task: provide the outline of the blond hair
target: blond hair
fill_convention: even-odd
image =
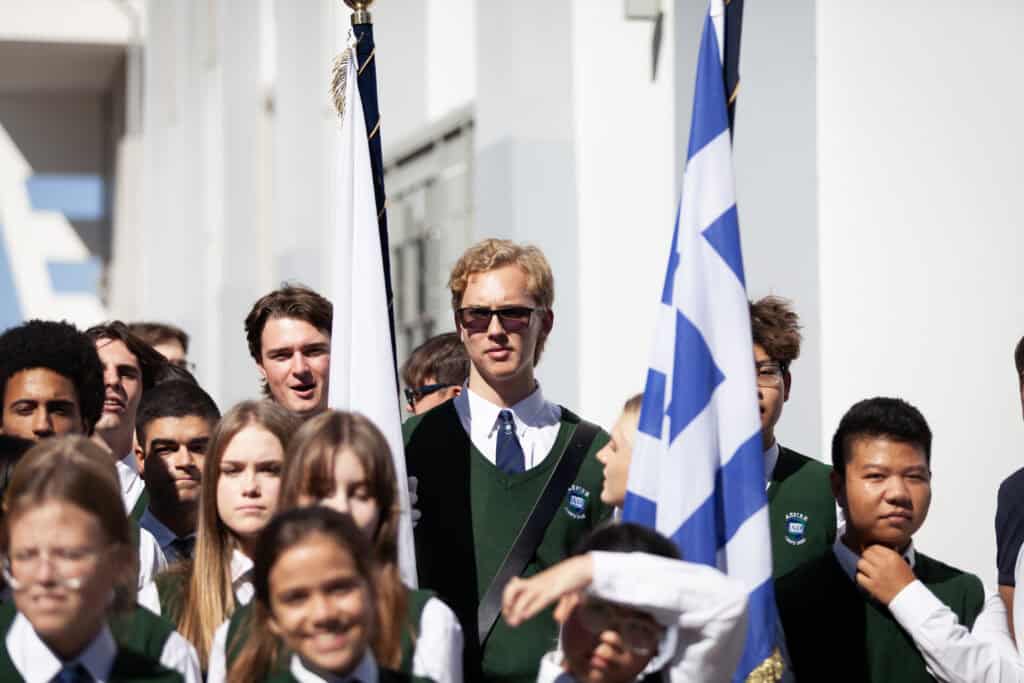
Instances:
[[[554,299],[554,277],[549,263],[541,250],[534,245],[521,245],[509,240],[490,238],[477,243],[465,251],[453,268],[450,275],[448,285],[451,292],[453,312],[460,308],[470,277],[475,274],[486,272],[510,265],[518,266],[527,277],[527,291],[540,309],[551,310]],[[543,332],[538,340],[535,352],[534,363],[538,362],[548,334]]]
[[[247,426],[256,425],[264,428],[275,436],[287,453],[288,442],[300,423],[298,418],[275,403],[265,400],[241,402],[225,414],[213,431],[203,469],[195,551],[193,561],[177,567],[175,571],[186,576],[180,610],[176,620],[177,629],[197,650],[202,668],[206,669],[214,632],[236,609],[230,566],[233,553],[239,546],[238,539],[220,518],[217,506],[217,490],[223,456],[231,440]]]
[[[125,511],[118,478],[109,454],[101,447],[83,436],[69,435],[43,440],[27,451],[15,468],[4,498],[4,516],[2,545],[5,552],[9,549],[10,529],[20,515],[48,501],[58,501],[73,505],[94,516],[111,544],[120,547],[123,560],[118,563],[120,575],[115,579],[115,598],[111,608],[120,612],[133,609],[137,599],[138,556],[134,549],[131,526]]]

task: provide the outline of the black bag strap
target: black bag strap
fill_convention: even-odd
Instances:
[[[563,452],[551,473],[539,497],[481,600],[478,607],[478,642],[482,646],[494,625],[501,611],[502,597],[504,589],[509,580],[521,574],[533,556],[549,524],[565,496],[594,440],[600,432],[600,427],[581,419],[573,431],[569,445]]]

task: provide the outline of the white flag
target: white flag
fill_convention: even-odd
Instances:
[[[399,531],[399,562],[403,580],[410,587],[417,587],[414,549],[398,397],[376,208],[365,122],[358,87],[354,53],[347,65],[341,132],[338,138],[333,251],[330,263],[331,281],[331,299],[334,307],[331,346],[329,406],[334,409],[358,412],[372,420],[386,437],[393,456],[402,518]]]

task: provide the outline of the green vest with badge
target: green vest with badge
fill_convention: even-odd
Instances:
[[[534,682],[541,657],[556,643],[558,629],[550,608],[514,630],[499,616],[481,643],[477,635],[479,628],[478,609],[493,578],[499,571],[562,457],[585,447],[579,467],[571,474],[570,485],[556,492],[560,501],[520,576],[531,576],[565,559],[583,537],[610,517],[613,509],[600,501],[604,471],[594,454],[608,442],[608,434],[598,430],[587,448],[577,440],[577,429],[584,425],[578,416],[563,408],[558,434],[550,453],[535,467],[514,475],[501,471],[471,443],[451,400],[423,414],[412,418],[403,425],[408,475],[418,477],[418,508],[422,515],[414,532],[420,586],[432,590],[454,610],[462,625],[465,638],[464,663],[466,681]]]
[[[831,548],[836,536],[836,507],[829,480],[832,467],[781,446],[778,459],[767,491],[773,560],[773,577],[777,578],[788,573],[800,565],[821,555]]]

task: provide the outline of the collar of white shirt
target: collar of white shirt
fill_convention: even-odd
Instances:
[[[517,435],[524,452],[526,469],[535,466],[547,456],[557,437],[561,419],[561,407],[545,399],[539,383],[531,394],[507,409],[513,413]],[[499,424],[499,414],[504,408],[493,403],[472,391],[467,384],[462,393],[453,400],[461,423],[473,444],[492,463],[496,461],[497,432]]]
[[[240,550],[236,548],[233,552],[230,564],[232,583],[236,599],[243,605],[248,604],[254,595],[254,588],[252,584],[252,573],[253,561]]]
[[[7,634],[5,643],[13,665],[22,676],[26,683],[49,683],[61,670],[65,665],[49,648],[38,635],[26,617],[19,612]],[[107,683],[118,651],[116,643],[108,627],[104,625],[102,629],[84,650],[74,659],[66,664],[80,663],[97,683]]]
[[[766,486],[770,484],[774,470],[777,464],[780,452],[780,449],[777,440],[764,452],[765,464],[765,474]]]
[[[327,673],[318,673],[311,671],[297,655],[293,655],[290,662],[290,672],[299,683],[345,683],[351,681],[359,681],[359,683],[377,683],[379,678],[377,663],[368,648],[359,664],[351,673],[346,676],[342,677]]]
[[[838,563],[848,577],[856,583],[856,575],[857,571],[856,566],[861,557],[842,542],[843,532],[843,528],[840,528],[833,546],[833,551]],[[903,554],[903,556],[913,570],[915,565],[916,559],[912,541]]]
[[[130,452],[115,463],[117,471],[122,494],[126,509],[130,514],[142,493],[144,489],[144,483],[136,468],[134,453]]]

